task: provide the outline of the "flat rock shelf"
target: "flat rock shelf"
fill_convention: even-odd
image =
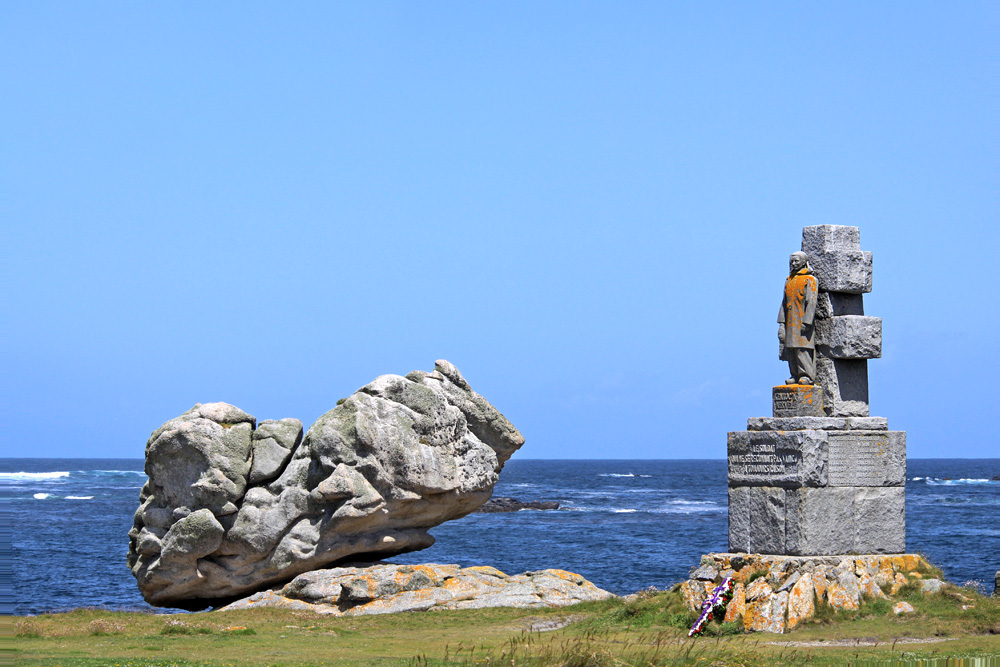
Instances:
[[[598,588],[578,574],[556,569],[548,569],[510,576],[490,566],[461,567],[453,564],[402,565],[380,562],[312,571],[298,576],[285,586],[257,593],[224,607],[231,610],[270,607],[303,610],[334,616],[354,616],[440,609],[466,609],[496,607],[557,607],[614,597],[612,593]]]

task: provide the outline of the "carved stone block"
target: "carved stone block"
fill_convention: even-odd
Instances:
[[[849,431],[845,432],[830,432],[828,436],[828,455],[827,478],[829,486],[872,487],[904,486],[905,482],[906,460],[906,433],[902,431]]]
[[[786,494],[786,544],[784,553],[795,555],[824,555],[849,553],[854,551],[857,533],[854,518],[854,500],[856,488],[800,488],[788,490]]]
[[[822,386],[816,385],[797,385],[782,385],[774,387],[772,392],[773,404],[773,416],[778,417],[813,416],[818,417],[825,416],[823,405],[824,392]]]
[[[865,417],[869,416],[867,359],[830,359],[817,354],[816,363],[817,383],[823,386],[823,398],[825,413],[830,416]]]
[[[729,551],[750,552],[750,495],[752,487],[729,487]]]
[[[887,419],[883,417],[756,417],[748,419],[747,426],[747,431],[783,431],[806,430],[833,430],[888,431]]]
[[[730,486],[823,486],[827,485],[828,432],[818,430],[788,431],[748,431],[732,432],[728,434],[728,477]]]
[[[849,427],[847,418],[821,417],[807,416],[803,417],[759,417],[747,419],[747,431],[783,431],[806,430],[845,430]]]
[[[825,253],[860,251],[860,232],[859,227],[839,225],[817,225],[804,227],[802,234],[802,250],[811,256],[812,253]]]
[[[872,252],[859,251],[847,253],[837,253],[825,255],[815,255],[808,253],[810,265],[818,281],[821,290],[831,292],[842,292],[856,294],[872,292]]]
[[[802,251],[807,254],[810,265],[822,291],[858,294],[870,292],[872,288],[872,253],[860,250],[860,234],[857,227],[830,225],[803,227]]]
[[[748,553],[785,553],[785,489],[777,487],[749,487],[750,540]]]
[[[882,318],[859,315],[842,315],[816,321],[816,343],[818,353],[826,357],[837,359],[862,359],[879,358],[881,354],[882,332]]]
[[[887,418],[883,417],[848,417],[849,430],[867,430],[884,431],[888,430]]]
[[[896,487],[856,489],[854,504],[854,522],[857,532],[857,539],[853,552],[864,554],[873,553],[905,553],[905,488],[901,486]]]

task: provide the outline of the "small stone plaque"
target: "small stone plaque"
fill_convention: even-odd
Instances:
[[[773,417],[787,417],[806,416],[821,417],[825,416],[823,409],[823,388],[818,385],[781,385],[773,388]]]
[[[829,437],[829,461],[828,478],[830,486],[876,487],[889,486],[902,486],[905,482],[905,432],[897,431],[867,432],[861,431],[847,432],[830,432]]]

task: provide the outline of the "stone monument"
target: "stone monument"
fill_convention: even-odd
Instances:
[[[792,254],[779,317],[779,357],[788,361],[791,375],[787,383],[773,388],[773,417],[749,418],[746,431],[728,433],[729,549],[733,552],[804,556],[901,553],[905,552],[905,431],[889,431],[886,418],[869,416],[867,360],[881,355],[881,319],[864,315],[863,294],[872,289],[872,254],[861,250],[858,227],[823,225],[803,228],[802,250]]]
[[[881,319],[864,315],[863,294],[872,291],[872,255],[861,250],[857,227],[823,225],[803,228],[802,250],[792,254],[779,316],[779,357],[789,363],[788,383],[773,388],[773,416],[748,419],[747,431],[728,433],[729,552],[705,554],[679,589],[689,610],[699,611],[721,585],[731,586],[732,598],[725,610],[725,622],[740,622],[746,630],[782,633],[815,616],[821,606],[856,611],[865,600],[889,600],[909,584],[918,584],[924,594],[941,589],[940,572],[918,555],[905,553],[905,431],[889,431],[886,418],[868,416],[867,360],[881,356]],[[901,601],[893,608],[896,615],[914,608]]]

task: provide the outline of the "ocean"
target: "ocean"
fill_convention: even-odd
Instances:
[[[417,563],[426,562],[490,565],[510,574],[548,568],[572,570],[613,593],[626,594],[650,587],[665,588],[684,579],[703,553],[727,550],[726,460],[513,460],[507,463],[493,494],[525,500],[559,501],[560,510],[470,515],[430,530],[438,541],[431,548],[391,558],[393,562]],[[13,601],[5,594],[4,613],[35,614],[84,607],[148,610],[126,565],[127,535],[145,478],[142,459],[0,459],[0,492],[7,516],[0,546],[13,586]],[[981,581],[991,592],[994,574],[1000,567],[1000,480],[1000,459],[909,459],[906,486],[907,551],[925,554],[953,582]]]

